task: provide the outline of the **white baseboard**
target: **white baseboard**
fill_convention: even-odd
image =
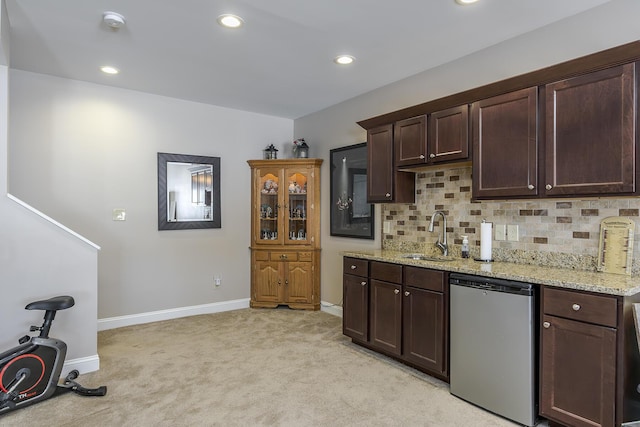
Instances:
[[[341,317],[343,316],[343,307],[339,306],[326,302],[321,302],[321,311],[323,311],[336,316]]]
[[[92,372],[99,370],[100,364],[99,355],[96,355],[68,360],[66,360],[64,364],[62,369],[61,378],[64,378],[72,370],[78,370],[80,374]]]
[[[123,327],[141,324],[173,319],[190,316],[215,313],[240,309],[249,307],[249,299],[243,299],[178,308],[137,314],[100,319],[98,319],[98,331],[101,331]]]

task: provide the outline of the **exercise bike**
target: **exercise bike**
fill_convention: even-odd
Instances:
[[[27,305],[24,309],[31,310],[45,310],[43,326],[30,326],[30,332],[39,331],[39,335],[31,337],[26,335],[19,339],[19,345],[0,354],[0,415],[71,391],[83,396],[104,396],[107,391],[106,385],[92,389],[85,388],[74,381],[79,375],[78,370],[72,370],[61,384],[59,380],[66,355],[67,346],[63,341],[49,337],[49,332],[57,311],[66,309],[74,306],[75,302],[71,296],[60,296],[49,299],[33,302]]]

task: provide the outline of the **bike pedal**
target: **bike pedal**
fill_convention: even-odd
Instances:
[[[22,337],[18,340],[19,342],[19,344],[23,344],[29,341],[30,341],[31,337],[27,335],[26,335]]]

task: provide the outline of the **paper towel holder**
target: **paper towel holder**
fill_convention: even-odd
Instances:
[[[486,259],[482,258],[482,248],[481,250],[480,257],[474,257],[474,260],[480,262],[484,263],[488,263],[493,262],[493,259],[491,258]],[[489,237],[490,241],[489,242],[489,250],[491,251],[491,242],[492,236],[490,231]],[[487,222],[485,219],[482,220],[483,226],[488,223]],[[482,230],[485,227],[481,227],[481,246],[482,244]],[[489,254],[491,257],[491,253]]]

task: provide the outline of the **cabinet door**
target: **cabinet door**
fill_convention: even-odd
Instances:
[[[367,140],[368,160],[367,187],[367,202],[372,203],[386,202],[413,203],[415,199],[415,174],[411,172],[400,172],[396,171],[394,162],[393,123],[368,130]]]
[[[282,206],[282,192],[286,191],[282,178],[282,170],[276,167],[270,168],[255,168],[254,175],[255,182],[253,184],[255,189],[254,206],[255,214],[253,215],[254,221],[254,243],[262,245],[280,245],[283,243]]]
[[[469,158],[469,108],[466,104],[461,106],[448,109],[430,114],[429,119],[428,159],[430,163],[435,163],[458,160],[465,160]]]
[[[587,426],[615,426],[616,346],[616,329],[550,316],[544,314],[542,334],[540,411],[542,415],[565,424],[578,427]]]
[[[348,336],[365,342],[368,341],[368,307],[369,301],[368,292],[369,290],[367,278],[347,274],[343,274],[343,333]]]
[[[291,303],[313,303],[313,283],[312,262],[286,262],[284,267],[286,270],[285,282],[286,290],[286,302]]]
[[[534,196],[538,194],[537,187],[538,150],[537,133],[537,88],[533,87],[483,100],[472,104],[473,161],[473,198],[489,198],[523,196]]]
[[[392,201],[394,164],[393,163],[393,125],[390,124],[369,130],[367,139],[368,149],[368,163],[369,173],[367,174],[368,188],[368,198],[368,203]]]
[[[255,301],[262,302],[272,302],[277,303],[282,302],[283,292],[283,282],[280,271],[280,262],[268,261],[256,261],[254,267],[255,271],[254,278],[254,293],[253,297]]]
[[[402,316],[401,312],[402,306],[401,285],[372,279],[370,281],[371,286],[370,325],[370,342],[373,346],[390,353],[397,355],[401,355],[401,338]]]
[[[416,117],[396,122],[394,128],[395,167],[426,164],[427,158],[426,115]]]
[[[446,375],[445,365],[446,361],[445,355],[444,320],[444,294],[416,288],[407,287],[404,292],[403,311],[403,355],[406,360],[442,375]]]
[[[314,216],[310,210],[315,207],[308,201],[313,201],[313,180],[312,178],[313,168],[289,168],[284,171],[286,186],[282,192],[284,200],[283,208],[284,230],[284,244],[306,245],[310,244],[312,233],[309,231],[314,229],[308,226],[313,220]]]
[[[635,115],[635,66],[633,63],[546,85],[545,194],[549,196],[558,195],[581,195],[615,193],[631,193],[635,191]]]

